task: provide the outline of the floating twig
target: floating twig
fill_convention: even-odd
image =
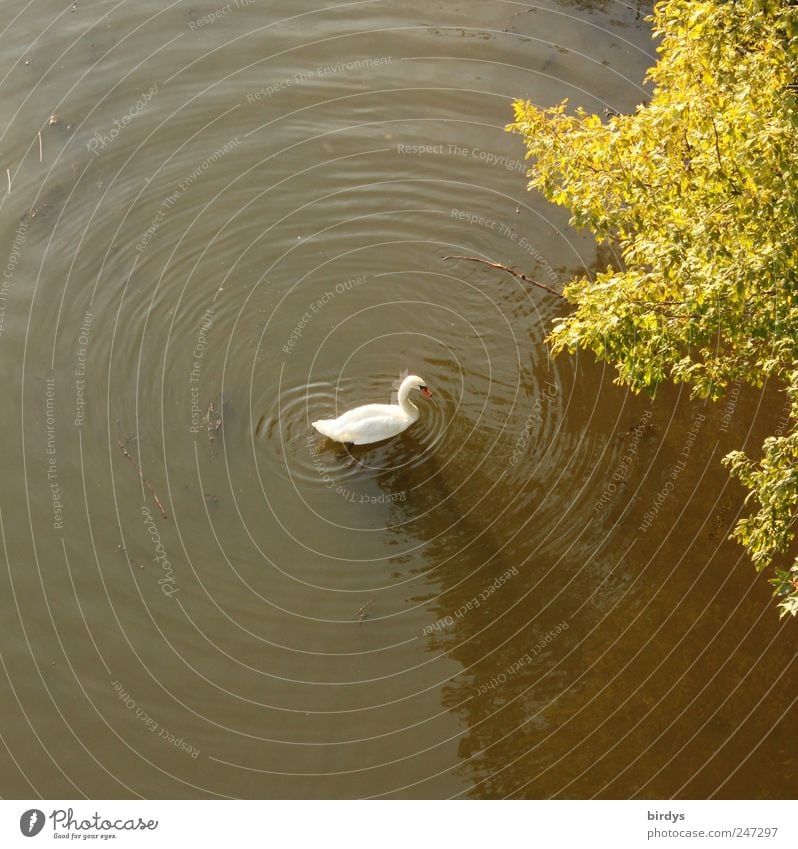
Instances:
[[[217,410],[211,401],[203,421],[207,427],[207,433],[211,444],[215,444],[215,434],[222,428],[223,422],[222,403]]]
[[[500,263],[493,262],[479,257],[459,255],[443,256],[444,261],[452,259],[461,259],[481,263],[493,268],[505,271],[518,279],[542,289],[559,298],[565,300],[564,296],[556,290],[544,284],[534,280],[519,272]]]
[[[39,131],[38,134],[39,156],[39,162],[41,163],[43,160],[43,155],[42,142],[41,131]]]
[[[8,186],[8,193],[10,196],[11,192],[11,177],[10,168],[7,167],[6,170],[7,174]]]
[[[359,609],[357,614],[360,625],[364,621],[369,617],[368,609],[374,604],[375,600],[374,597],[368,601]]]
[[[635,436],[640,437],[655,431],[655,425],[647,420],[651,418],[651,411],[645,411],[639,421],[627,430],[616,435],[616,441],[622,441],[631,436]]]
[[[117,442],[124,455],[138,473],[142,482],[147,488],[152,496],[163,518],[168,520],[168,515],[160,500],[151,485],[143,475],[141,468],[136,461],[128,451],[126,445],[127,440],[123,441],[118,435]]]

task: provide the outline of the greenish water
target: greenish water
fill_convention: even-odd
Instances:
[[[242,3],[51,3],[9,10],[2,43],[3,104],[2,161],[12,188],[3,196],[0,362],[6,388],[0,502],[2,640],[0,791],[4,797],[782,797],[797,776],[789,713],[796,697],[795,624],[779,621],[766,583],[726,538],[743,504],[719,462],[726,450],[756,444],[779,424],[784,399],[776,390],[738,393],[712,407],[669,388],[652,403],[614,387],[611,371],[583,356],[551,360],[543,340],[561,304],[487,267],[443,257],[473,254],[514,266],[556,288],[597,261],[591,240],[568,229],[566,215],[526,191],[521,140],[504,132],[514,97],[629,112],[647,96],[642,81],[655,49],[635,3],[365,2],[312,4]],[[369,401],[386,401],[403,371],[421,374],[435,393],[416,425],[396,440],[350,452],[319,440],[309,422]]]

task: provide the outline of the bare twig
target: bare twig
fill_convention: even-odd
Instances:
[[[219,409],[215,408],[212,400],[202,421],[207,425],[207,434],[211,443],[215,443],[215,439],[214,434],[218,432],[222,427],[223,423],[223,419],[222,404],[220,399]]]
[[[41,131],[39,131],[38,134],[39,156],[39,162],[41,163],[43,160],[42,139],[41,135]]]
[[[481,263],[493,268],[505,271],[518,279],[542,289],[559,298],[565,300],[564,296],[556,290],[544,284],[534,280],[519,272],[502,264],[486,260],[479,257],[459,255],[451,255],[443,258],[444,261],[452,259],[461,259]]]
[[[11,178],[10,169],[6,168],[8,183],[8,193],[10,196],[11,192]]]
[[[359,609],[357,614],[360,625],[369,617],[368,609],[374,604],[375,600],[374,597],[368,601]]]
[[[141,469],[137,462],[127,450],[125,442],[118,435],[117,442],[124,455],[138,473],[143,483],[147,488],[152,496],[163,518],[167,519],[168,515],[160,500],[149,482],[144,477]]]

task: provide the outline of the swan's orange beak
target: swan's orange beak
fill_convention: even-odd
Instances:
[[[419,387],[421,392],[424,396],[429,398],[433,397],[431,391],[426,386],[423,386]]]

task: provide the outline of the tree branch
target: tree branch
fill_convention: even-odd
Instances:
[[[454,259],[461,259],[481,263],[493,268],[505,271],[518,279],[542,289],[555,296],[566,301],[565,296],[556,290],[544,284],[534,280],[521,273],[514,270],[500,263],[497,263],[477,257],[460,255],[443,256],[443,261]]]

